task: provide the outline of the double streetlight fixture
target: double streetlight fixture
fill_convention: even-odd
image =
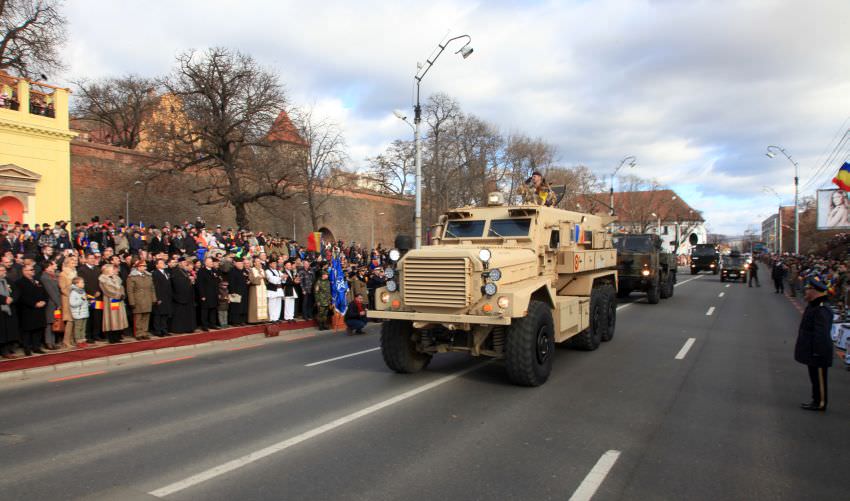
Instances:
[[[415,220],[415,249],[421,248],[422,234],[422,220],[421,216],[422,202],[422,174],[421,143],[420,135],[421,123],[420,88],[422,80],[438,58],[452,41],[466,39],[466,43],[454,53],[461,55],[465,60],[474,52],[471,46],[471,38],[468,34],[450,38],[445,43],[439,43],[434,56],[428,59],[424,65],[418,65],[418,70],[414,77],[416,85],[416,101],[414,109],[414,128],[416,185]],[[407,122],[407,117],[402,111],[394,111],[395,116]]]
[[[780,152],[782,154],[793,164],[795,169],[794,184],[795,189],[794,204],[794,229],[795,237],[794,250],[795,254],[799,254],[799,211],[798,206],[799,184],[799,179],[798,175],[799,167],[796,161],[782,148],[779,146],[771,145],[767,147],[766,155],[770,158],[776,158],[776,152]]]
[[[615,177],[618,172],[624,165],[628,164],[629,167],[635,167],[636,163],[636,157],[631,155],[624,157],[620,163],[618,167],[613,171],[611,175],[610,194],[610,214],[612,217],[615,213],[614,206],[614,183]]]

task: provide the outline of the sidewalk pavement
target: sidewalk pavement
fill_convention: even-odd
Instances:
[[[9,379],[31,374],[104,363],[104,358],[120,360],[162,352],[181,350],[217,342],[225,342],[249,336],[254,337],[266,337],[277,336],[280,332],[308,328],[316,325],[314,320],[291,323],[262,324],[228,328],[206,332],[197,332],[186,334],[174,334],[168,337],[145,340],[126,340],[122,343],[104,345],[58,352],[49,352],[45,354],[9,360],[0,361],[0,380]]]

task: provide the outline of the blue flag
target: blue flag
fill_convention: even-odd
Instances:
[[[339,259],[332,259],[332,265],[329,270],[329,278],[331,285],[331,291],[335,309],[342,314],[344,314],[347,308],[346,295],[348,288],[347,282]]]

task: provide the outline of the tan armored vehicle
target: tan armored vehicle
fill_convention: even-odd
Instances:
[[[506,206],[500,192],[488,196],[488,206],[455,209],[442,216],[434,232],[435,244],[402,255],[395,249],[389,254],[395,265],[387,270],[387,286],[376,291],[376,309],[368,312],[370,318],[383,319],[381,345],[383,357],[389,368],[401,373],[412,373],[424,368],[435,353],[457,351],[504,360],[510,381],[520,385],[535,386],[545,383],[551,371],[555,343],[564,343],[585,350],[593,350],[614,336],[616,313],[617,259],[610,234],[604,228],[612,219],[535,205]]]

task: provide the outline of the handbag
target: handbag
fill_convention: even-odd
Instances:
[[[230,303],[240,303],[242,300],[242,296],[239,294],[237,294],[233,293],[235,294],[230,294],[228,295],[228,299]]]

